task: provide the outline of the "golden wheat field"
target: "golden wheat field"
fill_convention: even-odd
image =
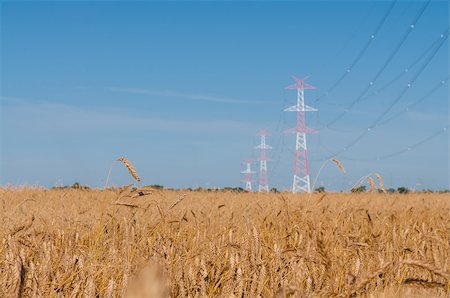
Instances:
[[[34,188],[0,188],[0,297],[324,297],[349,297],[362,296],[385,297],[450,297],[450,197],[445,194],[340,194],[336,193],[295,195],[286,193],[260,194],[256,193],[160,191],[148,187],[136,189],[127,188],[101,190],[49,190]]]

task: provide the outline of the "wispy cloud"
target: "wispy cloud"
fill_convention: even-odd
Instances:
[[[123,133],[140,131],[145,132],[188,133],[195,133],[200,134],[204,133],[223,134],[252,134],[258,128],[256,124],[229,120],[174,120],[155,117],[142,116],[134,115],[130,112],[126,113],[122,110],[84,108],[59,103],[37,102],[29,102],[24,104],[7,106],[4,107],[4,124],[12,128],[23,133],[46,132],[83,133],[103,133],[112,132]]]
[[[19,103],[23,103],[27,101],[27,99],[17,97],[7,96],[0,96],[0,102],[7,103],[13,103],[17,104]]]
[[[221,97],[209,95],[201,94],[196,94],[185,92],[174,91],[168,90],[157,90],[137,88],[125,88],[111,87],[107,90],[114,92],[119,92],[131,94],[148,95],[152,96],[171,97],[187,100],[203,101],[216,103],[235,104],[261,104],[265,102],[251,100],[244,100],[232,98]]]

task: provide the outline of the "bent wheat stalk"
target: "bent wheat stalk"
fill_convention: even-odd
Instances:
[[[360,186],[361,186],[368,178],[375,174],[372,172],[368,174],[364,176],[363,176],[358,180],[357,181],[350,189],[350,190]]]
[[[179,203],[183,200],[184,200],[184,199],[187,195],[188,194],[184,194],[180,196],[177,201],[172,204],[169,206],[169,210],[173,208]]]
[[[124,157],[121,157],[116,160],[122,162],[126,167],[128,170],[130,174],[136,181],[141,182],[141,180],[137,172],[134,167],[129,160]]]
[[[383,181],[380,175],[380,174],[377,173],[375,174],[379,184],[379,186],[383,193],[386,193],[386,191],[383,185]]]
[[[340,162],[340,161],[335,158],[332,159],[332,160],[336,165],[341,172],[341,173],[345,174],[346,173],[344,168]]]
[[[425,280],[427,279],[415,278],[406,278],[403,282],[403,284],[410,285],[415,285],[427,288],[441,287],[445,288],[445,284],[440,282]]]
[[[334,158],[329,158],[331,159],[328,159],[324,162],[323,163],[319,169],[317,174],[315,178],[312,186],[311,188],[313,191],[316,184],[317,180],[320,175],[322,170],[328,162],[333,161],[331,162],[335,163],[338,168],[341,172],[343,174],[345,174],[345,170],[344,168],[338,159]]]
[[[431,264],[426,263],[418,260],[405,260],[400,263],[408,265],[419,267],[427,270],[446,279],[449,284],[450,282],[450,272],[448,272],[443,269],[438,268]]]
[[[372,177],[370,177],[369,176],[368,181],[370,187],[370,191],[372,192],[375,192],[376,191],[376,187],[374,181]]]
[[[139,182],[141,182],[141,180],[136,170],[133,165],[129,160],[124,157],[121,157],[116,160],[116,161],[112,163],[107,176],[105,185],[105,189],[109,188],[108,187],[108,184],[111,172],[115,162],[118,161],[119,161],[124,164],[124,165],[128,170],[130,174],[133,178]]]

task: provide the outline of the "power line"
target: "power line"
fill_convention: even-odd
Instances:
[[[370,94],[361,98],[360,102],[366,101],[374,96],[378,95],[391,86],[405,75],[411,71],[416,65],[426,57],[426,55],[439,45],[439,43],[445,36],[449,29],[448,28],[441,33],[440,33],[438,37],[415,59],[406,67],[398,73],[395,77],[378,89],[374,91]],[[323,102],[327,105],[337,106],[348,105],[352,102],[344,103],[339,103],[339,104],[331,102]]]
[[[388,118],[377,123],[375,127],[378,127],[386,124],[399,117],[410,110],[410,109],[429,98],[438,90],[444,86],[447,82],[448,82],[449,78],[447,75],[447,77],[441,80],[434,86],[425,94],[417,100],[412,103],[408,105],[403,109]],[[357,130],[340,130],[342,129],[337,130],[333,128],[334,129],[329,129],[327,130],[342,132],[346,133],[357,132]]]
[[[413,107],[417,105],[427,99],[432,95],[439,89],[445,85],[448,82],[449,78],[448,76],[443,80],[442,80],[437,84],[428,92],[417,100],[409,105],[407,107],[388,118],[384,120],[379,122],[376,126],[377,127],[384,125],[389,122],[397,118],[403,114],[407,112]]]
[[[444,41],[448,38],[449,34],[449,33],[448,29],[444,37],[438,47],[429,55],[428,59],[424,62],[420,68],[416,73],[412,79],[406,86],[402,93],[391,103],[391,105],[386,108],[384,112],[379,115],[375,120],[370,128],[372,129],[376,127],[376,126],[382,119],[393,107],[403,96],[412,86],[416,81],[435,56],[444,43]]]
[[[433,139],[437,137],[443,133],[447,131],[449,126],[448,125],[443,128],[437,131],[423,139],[402,149],[386,154],[374,157],[369,157],[357,158],[344,156],[340,155],[339,159],[353,161],[370,161],[381,160],[400,155],[404,153],[409,152],[423,144],[424,144]],[[326,150],[326,151],[331,153],[332,151],[330,150],[322,144],[320,144],[321,147]],[[315,159],[313,161],[322,161],[325,159]]]
[[[361,100],[372,87],[387,67],[398,52],[420,19],[431,0],[428,0],[422,7],[405,33],[399,42],[394,49],[394,50],[388,57],[381,67],[373,77],[369,83],[355,100],[350,103],[345,110],[332,120],[324,126],[329,127],[341,119]]]
[[[394,0],[388,8],[380,21],[375,29],[370,36],[369,40],[368,40],[360,51],[350,65],[344,72],[335,82],[332,86],[327,89],[327,91],[320,96],[313,100],[313,104],[327,96],[336,88],[340,85],[340,84],[357,64],[367,51],[385,22],[388,17],[391,13],[397,1],[398,0]]]
[[[344,156],[340,156],[340,159],[354,161],[370,161],[381,160],[390,158],[409,152],[418,147],[428,142],[442,134],[447,132],[448,134],[448,130],[449,126],[447,124],[447,126],[419,141],[404,148],[403,149],[376,157],[366,158],[353,158]]]
[[[280,114],[279,121],[277,125],[277,128],[276,133],[278,137],[275,143],[275,148],[273,156],[276,157],[276,161],[274,162],[273,163],[272,171],[269,172],[270,177],[271,181],[275,175],[276,172],[277,174],[278,167],[281,161],[281,158],[284,151],[285,145],[285,140],[284,135],[282,132],[284,129],[286,125],[286,121],[285,114],[283,110],[286,105],[287,100],[286,91],[287,90],[284,90],[283,95],[283,105]]]
[[[429,64],[443,44],[448,37],[448,30],[446,34],[441,41],[440,45],[432,52],[423,64],[410,81],[401,92],[395,99],[366,129],[351,142],[345,147],[334,154],[324,159],[328,159],[339,155],[355,145],[372,130],[377,127],[377,125],[383,118],[393,107],[407,92]]]
[[[428,46],[424,52],[423,52],[403,70],[393,79],[386,84],[384,86],[363,98],[360,102],[365,101],[375,95],[379,95],[384,90],[389,87],[403,76],[410,72],[420,61],[422,61],[431,50],[435,50],[436,48],[440,47],[440,42],[445,38],[449,31],[449,27],[446,30],[439,34],[438,38],[432,42],[430,46]],[[328,127],[324,125],[324,126],[320,127],[321,130],[325,129],[341,133],[353,133],[359,131],[355,129],[340,129],[332,127]]]

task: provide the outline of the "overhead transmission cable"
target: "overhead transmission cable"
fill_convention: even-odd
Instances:
[[[275,143],[275,149],[273,154],[275,162],[273,164],[272,169],[269,173],[270,179],[272,180],[276,173],[278,169],[280,163],[281,161],[283,151],[284,153],[285,144],[285,140],[283,132],[286,123],[285,122],[286,120],[284,110],[283,110],[286,104],[287,99],[286,96],[286,90],[284,90],[283,95],[283,109],[281,109],[281,111],[277,127],[277,131],[278,137],[277,141]]]
[[[362,133],[346,146],[342,149],[328,157],[323,159],[328,159],[337,156],[346,151],[351,147],[352,147],[356,144],[372,130],[377,127],[377,124],[379,124],[385,115],[392,109],[394,105],[400,101],[400,100],[407,92],[412,86],[417,79],[423,72],[437,53],[447,39],[449,34],[448,30],[438,47],[431,53],[423,64],[420,68],[401,92],[383,112],[379,115],[377,117]]]
[[[338,79],[328,88],[326,92],[314,99],[314,103],[326,97],[336,88],[340,85],[340,84],[357,64],[363,56],[367,51],[377,35],[380,30],[391,13],[397,1],[397,0],[391,2],[391,4],[388,8],[380,21],[375,29],[370,36],[368,40],[360,51],[350,65]]]
[[[397,118],[403,114],[410,111],[411,108],[417,105],[427,99],[432,95],[439,89],[445,85],[448,81],[449,79],[448,75],[446,78],[442,80],[438,83],[428,92],[417,100],[407,106],[402,110],[401,110],[393,115],[379,122],[376,126],[377,127],[384,125],[389,122]]]
[[[439,50],[447,39],[449,35],[449,31],[447,29],[447,31],[438,47],[436,47],[434,51],[430,54],[427,60],[422,65],[420,68],[406,86],[400,95],[386,108],[384,112],[379,115],[373,122],[372,126],[368,128],[372,129],[375,128],[384,117],[387,113],[389,113],[394,106],[398,103],[405,93],[409,90],[432,60],[436,55]]]
[[[380,94],[385,89],[386,89],[396,81],[400,79],[403,76],[410,72],[414,67],[416,65],[428,54],[433,50],[440,46],[440,42],[445,38],[449,31],[448,27],[444,32],[440,34],[438,38],[423,52],[420,55],[417,59],[410,63],[408,67],[401,71],[395,78],[390,81],[385,85],[371,94],[362,99],[361,102],[366,100],[371,97]],[[353,133],[359,131],[355,129],[343,129],[323,126],[319,129],[325,129],[336,132],[343,133]],[[318,116],[321,113],[317,113]]]
[[[379,122],[376,126],[377,127],[384,125],[389,122],[399,117],[410,110],[410,109],[429,98],[430,97],[438,90],[444,86],[448,81],[449,80],[449,76],[447,76],[447,77],[441,80],[431,89],[424,95],[417,100],[412,103],[408,105],[404,108],[388,118]],[[344,132],[356,132],[356,130],[347,130]],[[336,130],[334,129],[330,129],[334,131]]]
[[[391,86],[405,75],[411,71],[416,65],[426,57],[428,53],[432,51],[433,49],[439,45],[439,43],[445,35],[449,29],[448,28],[441,33],[439,35],[424,51],[419,54],[417,58],[413,60],[410,64],[399,72],[395,77],[390,80],[380,88],[365,96],[361,98],[360,102],[366,101],[374,96],[378,95]],[[346,103],[342,103],[324,102],[324,104],[336,106],[348,105],[352,103],[350,102]]]
[[[390,153],[375,157],[367,158],[353,158],[344,156],[340,156],[340,159],[344,160],[357,161],[370,161],[381,160],[393,157],[409,152],[418,147],[428,142],[442,134],[448,132],[449,125],[448,127],[448,125],[443,128],[438,131],[437,131],[423,139],[402,149]]]
[[[405,33],[399,42],[391,53],[381,67],[372,78],[368,84],[356,99],[349,104],[344,111],[343,111],[336,117],[325,125],[325,127],[329,127],[338,121],[342,118],[360,101],[372,87],[396,55],[420,19],[431,0],[428,0],[422,7]]]
[[[354,157],[342,156],[344,155],[339,156],[339,159],[343,160],[356,161],[370,161],[381,160],[392,157],[400,155],[404,153],[409,152],[421,145],[426,143],[431,140],[437,137],[448,130],[449,126],[448,125],[430,135],[423,139],[402,149],[386,154],[374,157],[361,157],[363,158]],[[321,147],[325,150],[330,153],[332,153],[332,151],[324,146],[322,144]],[[323,159],[315,159],[311,161],[323,161]]]

